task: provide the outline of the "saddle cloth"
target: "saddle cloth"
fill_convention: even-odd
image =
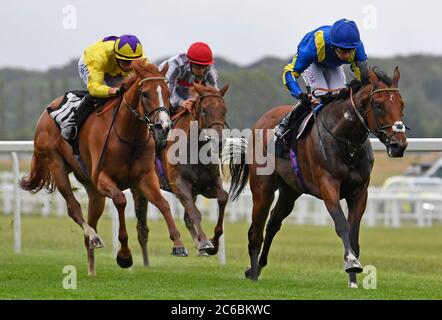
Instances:
[[[47,110],[49,114],[54,120],[57,127],[61,130],[62,134],[66,132],[78,131],[77,125],[74,117],[77,109],[84,97],[87,93],[87,91],[72,91],[66,93],[62,101],[58,106],[54,108],[48,107]],[[69,137],[62,136],[67,140],[69,140]],[[70,127],[72,127],[72,130],[65,130]]]

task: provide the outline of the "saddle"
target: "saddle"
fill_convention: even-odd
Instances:
[[[287,132],[285,141],[289,142],[287,143],[278,138],[275,142],[275,156],[283,159],[290,160],[290,146],[292,146],[295,153],[296,153],[297,142],[302,136],[308,132],[312,125],[314,121],[313,112],[318,113],[325,105],[325,103],[319,103],[313,110],[306,108],[302,105],[298,104],[293,111],[289,120],[288,132]]]
[[[80,90],[66,92],[59,105],[52,107],[51,106],[47,107],[47,111],[52,118],[53,118],[56,125],[61,131],[62,136],[71,146],[73,148],[74,154],[78,154],[78,134],[81,127],[91,113],[95,111],[98,113],[102,111],[103,107],[108,100],[109,99],[103,99],[95,98],[89,95],[88,91]]]
[[[312,115],[311,111],[306,108],[303,105],[299,104],[292,111],[290,116],[289,123],[287,131],[285,135],[285,139],[275,139],[275,156],[283,159],[290,160],[290,145],[296,144],[296,141],[309,126],[311,122]]]

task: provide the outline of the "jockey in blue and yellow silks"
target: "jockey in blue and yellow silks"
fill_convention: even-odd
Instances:
[[[144,51],[141,43],[137,37],[133,35],[126,34],[119,37],[111,36],[105,38],[93,44],[86,48],[78,63],[78,68],[79,74],[86,86],[89,94],[85,96],[75,112],[74,120],[79,127],[91,112],[93,112],[93,104],[94,98],[106,98],[118,95],[120,92],[119,84],[123,78],[129,75],[133,70],[131,64],[133,60],[145,58]],[[75,138],[78,130],[77,126],[69,126],[62,130],[62,136],[71,139]]]
[[[343,64],[350,64],[351,69],[358,80],[366,81],[368,78],[367,56],[365,52],[363,44],[360,39],[359,31],[355,22],[345,19],[341,19],[334,23],[333,26],[322,26],[306,34],[298,46],[297,52],[289,64],[285,66],[282,77],[283,83],[293,97],[299,99],[302,103],[298,109],[301,111],[311,106],[311,95],[304,93],[298,83],[297,78],[302,75],[306,84],[313,92],[316,88],[337,89],[345,87],[346,81]],[[284,135],[293,111],[284,118],[276,129],[275,134],[278,138]],[[315,95],[321,95],[318,91]]]

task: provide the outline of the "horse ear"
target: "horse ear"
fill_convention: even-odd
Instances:
[[[392,81],[393,87],[397,88],[398,87],[398,83],[400,78],[400,74],[398,66],[396,66],[394,70],[393,83]]]
[[[219,89],[219,94],[222,96],[224,96],[227,91],[229,88],[229,84],[225,85],[220,91]]]
[[[377,76],[370,67],[369,72],[369,77],[370,83],[374,83],[378,81],[378,77]]]
[[[169,66],[168,62],[166,62],[160,72],[161,73],[164,78],[169,68]]]

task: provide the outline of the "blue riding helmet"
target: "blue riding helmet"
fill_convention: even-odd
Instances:
[[[358,28],[355,22],[350,20],[344,19],[336,21],[333,25],[330,30],[330,37],[332,45],[340,48],[347,49],[353,49],[357,47],[361,44],[360,36]]]

